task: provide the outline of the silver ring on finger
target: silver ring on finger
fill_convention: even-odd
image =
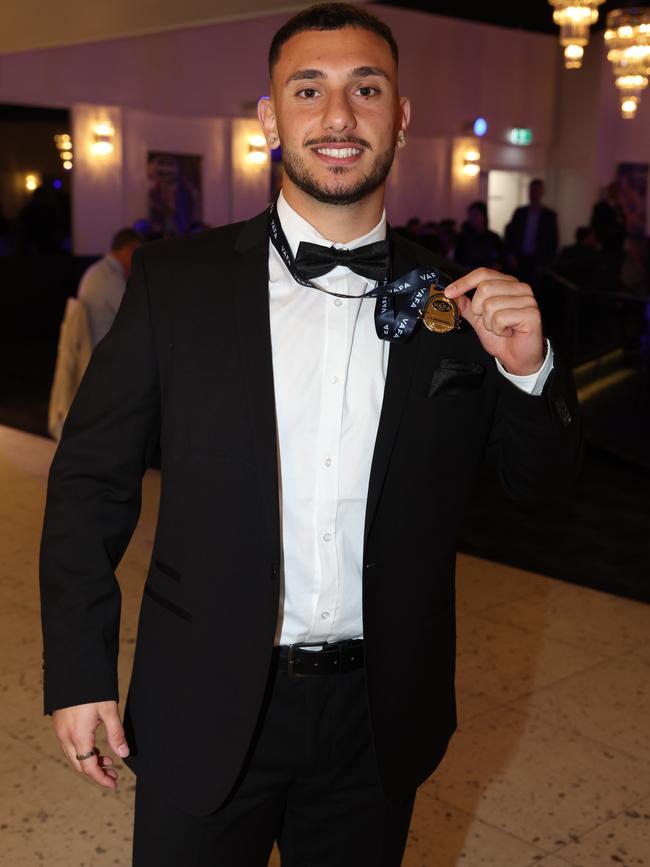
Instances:
[[[76,760],[83,761],[92,757],[99,754],[99,751],[97,747],[94,747],[91,751],[81,754],[76,754]]]

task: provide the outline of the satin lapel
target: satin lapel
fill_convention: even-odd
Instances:
[[[416,338],[402,344],[391,344],[382,407],[371,468],[365,518],[364,545],[367,540],[379,499],[410,386],[420,344]],[[399,237],[390,232],[392,259],[392,272],[394,277],[404,274],[419,264],[408,260],[400,248]]]
[[[236,242],[229,275],[233,297],[244,299],[236,307],[235,319],[241,351],[242,401],[249,416],[251,433],[249,447],[251,460],[255,465],[259,479],[262,508],[267,521],[269,537],[279,561],[280,533],[277,436],[268,287],[268,248],[267,217],[264,213],[245,224]]]

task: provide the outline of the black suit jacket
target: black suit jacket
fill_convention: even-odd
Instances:
[[[280,550],[276,431],[268,295],[268,240],[265,214],[249,222],[142,248],[134,256],[133,273],[111,332],[97,347],[69,415],[51,470],[42,545],[41,572],[46,710],[119,697],[116,674],[120,596],[114,572],[138,520],[142,476],[151,444],[160,436],[162,450],[160,515],[141,607],[133,671],[124,717],[131,754],[126,763],[180,806],[198,815],[215,810],[227,795],[241,767],[257,719],[267,679],[278,610]],[[456,724],[454,689],[455,639],[454,592],[455,549],[464,506],[483,456],[489,451],[508,490],[516,497],[556,496],[575,475],[581,445],[575,395],[559,359],[541,397],[529,397],[503,378],[470,329],[439,336],[419,328],[408,344],[392,346],[368,492],[363,565],[363,607],[368,699],[378,766],[385,791],[394,799],[407,795],[437,767]],[[433,254],[392,233],[395,275],[425,264],[440,264]]]
[[[557,252],[558,244],[558,235],[557,216],[555,211],[546,207],[542,206],[538,225],[534,256],[539,264],[546,265],[552,262]],[[529,209],[529,205],[517,208],[513,214],[511,221],[506,228],[505,233],[506,244],[510,251],[519,256],[523,255],[522,248]]]

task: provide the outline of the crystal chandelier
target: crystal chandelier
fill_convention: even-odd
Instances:
[[[607,17],[607,29],[605,33],[605,43],[608,49],[608,60],[612,63],[616,86],[619,90],[622,114],[624,118],[631,119],[635,117],[638,104],[643,90],[647,87],[650,74],[650,7],[631,7],[611,11]]]
[[[554,7],[553,20],[560,28],[560,43],[564,48],[565,67],[569,69],[581,67],[584,49],[589,40],[589,27],[598,20],[598,8],[605,0],[547,0]]]

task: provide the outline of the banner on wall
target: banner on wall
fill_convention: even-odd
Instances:
[[[647,163],[620,163],[617,170],[617,183],[620,204],[625,214],[627,237],[635,239],[643,239],[646,234],[648,174],[649,167]]]
[[[650,229],[646,229],[648,212],[648,173],[649,167],[647,163],[620,163],[617,170],[617,182],[620,204],[625,215],[626,233],[626,253],[621,274],[621,282],[628,291],[644,292],[648,277],[647,246],[646,235],[650,233]]]
[[[157,152],[149,152],[147,160],[148,195],[148,215],[152,234],[167,237],[186,234],[202,227],[203,202],[202,197],[202,157],[198,155],[176,154]]]

